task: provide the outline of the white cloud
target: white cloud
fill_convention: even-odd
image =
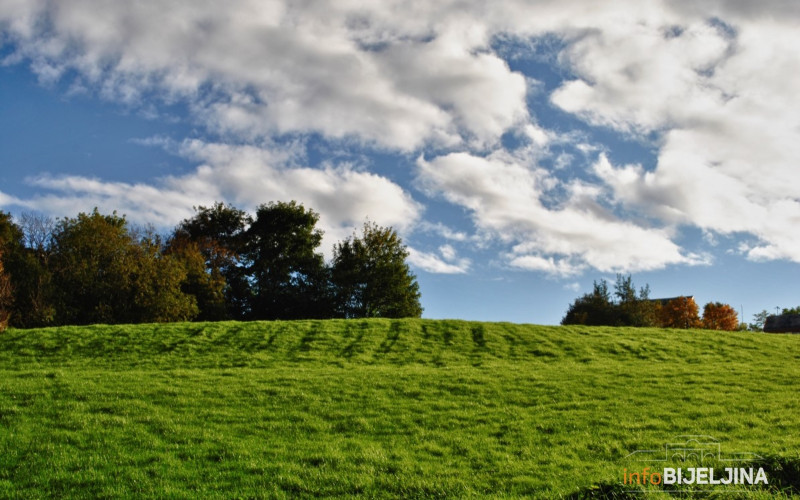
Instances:
[[[617,218],[597,201],[599,189],[579,184],[571,186],[572,196],[561,208],[544,207],[540,200],[551,180],[549,174],[542,169],[525,165],[514,158],[502,153],[483,158],[462,153],[454,153],[429,160],[418,159],[419,181],[423,188],[469,210],[477,227],[492,234],[498,239],[514,246],[508,261],[511,266],[565,276],[577,274],[587,267],[605,271],[625,270],[629,271],[658,269],[670,264],[697,264],[696,256],[683,254],[678,246],[671,241],[668,230],[644,227]]]
[[[186,207],[222,198],[243,204],[294,197],[321,211],[326,229],[337,238],[367,216],[408,231],[420,220],[422,207],[393,181],[347,165],[291,166],[285,154],[260,147],[276,135],[319,133],[325,139],[425,154],[429,160],[418,162],[418,178],[427,191],[467,210],[481,236],[489,234],[504,244],[508,265],[565,276],[585,270],[649,269],[703,261],[675,244],[676,227],[699,227],[706,235],[748,233],[757,241],[746,250],[750,259],[800,259],[800,237],[793,229],[800,221],[800,169],[795,168],[800,152],[800,56],[799,7],[793,1],[593,1],[390,1],[366,3],[353,0],[300,2],[274,0],[97,2],[92,0],[0,0],[0,29],[13,50],[4,63],[26,62],[44,83],[70,78],[70,85],[136,107],[156,101],[186,103],[199,124],[240,145],[188,141],[180,145],[180,153],[197,161],[197,171],[144,184],[115,183],[80,177],[37,176],[34,184],[47,192],[23,201],[0,193],[0,203],[26,204],[63,215],[76,207],[106,206],[163,224],[186,215]],[[573,155],[556,150],[554,173],[540,169],[538,160],[552,145],[568,143],[591,159],[601,150],[581,137],[544,128],[525,102],[532,98],[531,76],[514,72],[493,48],[497,39],[519,39],[532,51],[542,36],[556,38],[559,54],[547,54],[566,78],[545,100],[589,123],[653,144],[657,159],[655,168],[612,164],[604,155],[593,165],[591,178],[569,179]],[[525,157],[501,151],[500,138],[511,130],[530,141]],[[445,252],[416,255],[432,269],[459,265],[446,259]],[[443,238],[465,242],[463,231],[437,229]]]
[[[425,232],[434,233],[447,240],[462,242],[467,241],[470,237],[464,232],[455,230],[441,223],[433,223],[426,221],[421,221],[418,227],[421,230]]]
[[[356,170],[347,165],[329,166],[320,169],[285,166],[295,156],[291,149],[211,144],[196,140],[189,140],[173,146],[176,153],[198,163],[196,170],[185,175],[165,177],[152,184],[133,184],[76,176],[41,176],[30,179],[30,183],[48,192],[28,199],[13,199],[0,193],[0,203],[25,207],[59,216],[98,208],[105,212],[116,210],[136,223],[152,223],[167,229],[192,214],[192,206],[207,205],[219,200],[225,200],[241,208],[249,209],[266,202],[296,200],[320,213],[320,227],[325,231],[324,248],[328,253],[332,244],[346,237],[367,218],[385,226],[392,226],[401,233],[411,230],[419,218],[423,208],[400,187],[386,178],[375,174]]]
[[[440,247],[440,255],[424,252],[417,250],[412,247],[408,248],[409,254],[408,261],[413,265],[429,273],[442,274],[462,274],[468,271],[471,263],[469,259],[463,258],[458,258],[453,248],[448,245]]]
[[[533,271],[544,272],[551,275],[561,277],[567,277],[579,274],[587,267],[579,263],[570,262],[569,259],[549,257],[546,258],[538,255],[523,255],[510,258],[509,263],[512,267]]]
[[[800,108],[794,96],[800,81],[800,57],[786,48],[800,44],[800,36],[790,21],[740,19],[733,28],[710,26],[685,31],[678,38],[688,37],[686,54],[672,66],[684,68],[685,77],[676,71],[659,72],[660,86],[671,89],[652,93],[652,104],[641,103],[633,97],[647,92],[651,85],[643,81],[622,81],[619,75],[604,79],[605,93],[616,95],[623,103],[606,102],[578,105],[574,112],[591,115],[593,120],[621,128],[648,130],[658,127],[666,127],[661,141],[656,169],[649,171],[637,165],[612,166],[604,157],[595,166],[595,171],[611,189],[617,202],[631,209],[638,209],[669,223],[696,226],[704,231],[722,234],[750,233],[762,241],[747,253],[753,260],[788,259],[800,262],[800,236],[790,229],[800,221],[800,205],[795,188],[800,182],[796,161],[800,154]],[[653,56],[642,54],[632,59],[642,65]],[[708,68],[691,76],[688,69],[698,69],[698,61]],[[651,52],[658,53],[666,50],[656,45]],[[702,48],[708,43],[717,49]]]
[[[45,81],[56,81],[71,69],[76,75],[75,87],[94,88],[104,97],[133,104],[156,95],[167,101],[186,100],[200,122],[214,130],[252,139],[283,133],[317,131],[330,138],[347,138],[399,149],[413,149],[427,143],[453,146],[466,140],[479,144],[493,144],[503,132],[526,116],[524,76],[511,72],[504,60],[489,51],[490,33],[472,19],[449,17],[427,21],[430,11],[410,19],[415,9],[397,2],[376,8],[348,2],[297,2],[234,0],[225,3],[186,1],[165,2],[146,0],[125,4],[82,0],[6,2],[0,5],[0,23],[18,48],[14,57],[30,59],[32,69]]]

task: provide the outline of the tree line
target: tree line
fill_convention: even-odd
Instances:
[[[746,328],[746,325],[740,324],[735,309],[729,305],[718,302],[709,302],[704,306],[702,318],[699,314],[699,308],[693,298],[684,296],[667,299],[651,299],[649,284],[636,291],[631,276],[618,274],[612,295],[607,280],[594,281],[593,291],[576,299],[569,307],[561,323],[565,325],[575,324],[592,325],[679,328],[699,328],[730,331]]]
[[[94,211],[56,220],[24,213],[18,222],[8,213],[0,212],[0,330],[8,325],[23,328],[72,324],[239,320],[384,317],[420,317],[422,312],[419,286],[406,261],[409,252],[394,229],[367,222],[354,234],[334,246],[332,260],[327,263],[319,250],[323,234],[317,227],[319,214],[294,201],[261,204],[253,216],[228,204],[217,203],[209,207],[196,207],[194,216],[180,222],[171,234],[163,237],[151,229],[134,227],[122,216]]]

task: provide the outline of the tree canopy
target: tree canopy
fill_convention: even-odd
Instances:
[[[5,271],[3,263],[3,249],[0,245],[0,332],[6,329],[8,325],[13,305],[13,292],[10,279]]]
[[[668,328],[701,328],[725,330],[734,330],[740,327],[735,310],[729,305],[718,302],[706,304],[702,320],[699,316],[699,309],[693,298],[684,296],[668,299],[650,299],[650,285],[646,285],[637,292],[630,275],[618,274],[614,288],[613,298],[606,280],[595,281],[592,292],[579,297],[569,306],[561,324],[574,324],[620,326],[658,326]]]
[[[66,218],[59,221],[53,235],[52,274],[57,293],[56,302],[59,324],[126,323],[181,320],[192,319],[197,313],[196,301],[181,291],[181,284],[186,276],[185,270],[174,258],[161,254],[159,240],[146,236],[136,241],[124,217],[100,214],[96,209],[90,214],[81,213],[75,218]]]
[[[653,326],[657,325],[658,304],[649,299],[649,284],[642,288],[637,292],[630,275],[618,274],[614,288],[614,297],[610,293],[607,281],[603,279],[594,282],[593,291],[578,298],[571,304],[562,320],[562,324],[574,324],[624,326]]]
[[[397,317],[422,315],[418,282],[405,261],[409,254],[395,230],[366,223],[361,235],[354,235],[335,246],[333,261],[328,265],[319,249],[322,239],[318,213],[294,201],[269,203],[258,206],[254,217],[232,206],[217,203],[209,207],[196,207],[194,216],[184,220],[166,237],[132,227],[123,216],[95,211],[53,221],[39,216],[23,216],[21,227],[7,214],[0,212],[0,323],[7,321],[14,327],[27,327],[66,324],[158,322],[185,320],[266,319],[291,319],[341,317]]]
[[[331,273],[337,314],[345,318],[362,317],[420,317],[423,311],[420,301],[420,293],[418,284],[406,261],[408,252],[401,239],[392,228],[382,227],[368,221],[364,225],[360,236],[355,234],[335,246]]]
[[[704,307],[702,321],[703,328],[709,329],[731,331],[737,330],[739,326],[738,316],[734,308],[729,305],[718,302],[709,302]]]
[[[331,311],[327,294],[327,280],[324,258],[317,250],[322,240],[323,232],[315,227],[320,217],[317,213],[293,201],[264,204],[258,207],[255,219],[247,231],[245,253],[249,265],[248,270],[252,285],[250,316],[255,319],[289,319],[330,317]]]

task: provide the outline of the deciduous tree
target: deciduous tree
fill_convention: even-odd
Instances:
[[[699,309],[693,298],[683,296],[671,300],[662,306],[659,314],[661,326],[667,328],[677,328],[686,329],[699,327],[701,324],[699,317]]]
[[[164,253],[173,258],[182,265],[186,276],[181,287],[183,292],[194,297],[198,308],[198,313],[195,319],[199,321],[217,321],[229,318],[226,300],[226,280],[219,268],[207,268],[207,262],[197,243],[186,238],[181,236],[171,238],[169,243]]]
[[[560,323],[564,325],[579,324],[596,326],[605,325],[614,325],[616,321],[616,313],[606,280],[602,279],[599,282],[595,281],[593,285],[593,291],[578,298],[570,305],[564,317]]]
[[[246,273],[247,264],[244,256],[248,227],[252,222],[251,217],[245,212],[232,206],[218,202],[210,207],[201,206],[195,207],[196,213],[192,218],[186,219],[179,224],[168,244],[168,248],[188,258],[192,242],[203,256],[209,279],[204,283],[201,277],[189,269],[189,279],[193,284],[189,285],[197,297],[201,318],[210,320],[227,319],[244,319],[248,317],[251,304],[251,290]],[[214,289],[221,281],[223,282],[225,310],[219,310]]]
[[[0,212],[0,247],[3,247],[5,268],[14,292],[10,318],[11,325],[26,328],[51,325],[55,316],[55,310],[52,300],[51,276],[48,268],[49,244],[49,235],[44,228],[47,223],[45,218],[34,218],[43,225],[35,229],[24,224],[22,228],[15,223],[9,214]],[[29,237],[36,237],[36,246],[26,247],[25,243],[29,241]],[[23,222],[34,220],[32,216],[23,216]]]
[[[408,252],[400,237],[392,228],[383,227],[368,222],[363,225],[361,236],[355,234],[335,246],[331,273],[336,301],[337,314],[346,318],[369,317],[419,317],[422,313],[419,288],[416,278],[406,262]]]
[[[159,321],[171,321],[191,319],[197,312],[195,301],[180,290],[186,273],[177,261],[161,253],[159,241],[148,236],[137,242],[131,235],[125,219],[116,215],[102,215],[96,209],[90,214],[81,213],[77,217],[59,220],[54,232],[52,264],[53,282],[57,295],[57,321],[62,324],[115,323],[133,323]]]
[[[322,239],[322,231],[315,227],[320,217],[314,210],[306,209],[295,201],[264,204],[258,207],[255,218],[246,233],[245,255],[249,264],[248,273],[252,288],[251,317],[255,319],[279,319],[322,318],[331,316],[327,275],[323,255],[317,251]]]
[[[723,304],[719,302],[709,302],[704,307],[702,321],[702,327],[707,329],[731,331],[737,330],[739,326],[738,316],[734,308],[727,304]]]
[[[13,293],[9,276],[6,274],[3,263],[3,249],[0,245],[0,332],[4,331],[7,328],[13,305]]]

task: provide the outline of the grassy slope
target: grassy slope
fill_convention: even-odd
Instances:
[[[659,448],[680,434],[705,434],[721,439],[724,451],[743,451],[788,457],[791,463],[800,462],[800,336],[645,329],[580,328],[422,320],[367,320],[107,326],[9,331],[0,335],[0,497],[28,498],[42,496],[277,497],[318,496],[459,497],[481,496],[550,498],[577,493],[590,484],[618,484],[626,464],[622,458],[633,450]]]

